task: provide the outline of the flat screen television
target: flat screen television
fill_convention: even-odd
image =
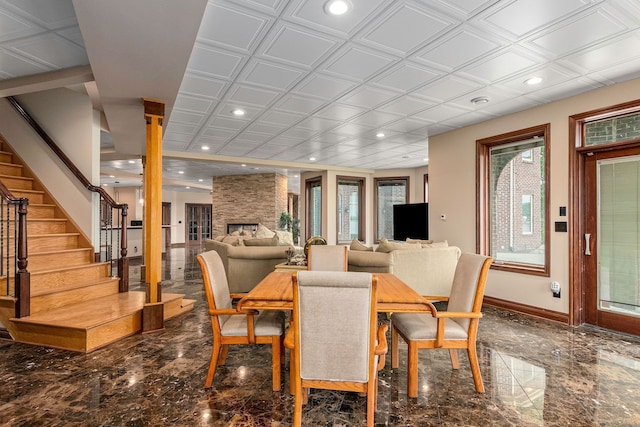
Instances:
[[[393,240],[405,240],[408,238],[428,240],[428,203],[413,203],[411,204],[399,204],[393,205]]]

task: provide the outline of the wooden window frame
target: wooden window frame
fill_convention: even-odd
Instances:
[[[340,181],[345,181],[357,183],[358,187],[358,234],[357,239],[363,241],[364,241],[365,231],[365,177],[343,176],[336,176],[336,207],[339,205],[339,193]],[[351,242],[352,239],[346,240],[340,240],[339,238],[338,228],[340,212],[336,209],[336,240],[338,244]]]
[[[305,232],[305,238],[308,239],[312,237],[311,230],[311,211],[310,207],[311,193],[312,188],[319,186],[320,188],[320,202],[319,206],[320,210],[320,235],[322,232],[322,176],[310,178],[305,180],[305,211],[306,215]]]
[[[405,204],[409,203],[410,181],[409,176],[397,176],[393,177],[382,177],[374,178],[374,240],[375,243],[379,243],[380,237],[378,234],[378,191],[379,183],[383,181],[392,181],[396,180],[405,182],[406,189],[405,196]]]

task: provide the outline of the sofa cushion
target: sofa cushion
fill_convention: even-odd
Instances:
[[[406,241],[408,243],[416,243],[425,244],[429,244],[433,243],[433,240],[429,240],[417,239],[407,238]]]
[[[233,246],[237,246],[241,245],[241,240],[240,236],[236,236],[228,235],[229,236],[225,236],[222,240],[222,243],[226,243],[231,245]]]
[[[388,253],[394,250],[420,249],[422,247],[420,243],[393,242],[388,241],[386,238],[382,238],[376,250],[378,252]]]
[[[373,248],[365,245],[357,239],[353,239],[350,245],[350,250],[359,251],[373,251]]]
[[[272,231],[262,224],[258,224],[258,226],[254,235],[255,238],[270,238],[274,236],[275,232]]]
[[[267,238],[259,238],[245,239],[243,243],[244,243],[245,246],[277,246],[279,242],[278,236],[274,235],[273,237]]]
[[[222,242],[223,240],[226,236],[225,235],[222,235],[215,237],[214,241]]]

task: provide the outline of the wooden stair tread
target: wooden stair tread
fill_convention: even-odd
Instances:
[[[79,247],[81,248],[63,249],[46,251],[38,252],[33,251],[29,252],[29,256],[42,255],[50,254],[63,253],[81,252],[93,249],[89,247]]]
[[[43,270],[39,270],[31,273],[31,275],[43,274],[56,273],[54,272],[66,271],[74,269],[84,269],[90,266],[97,268],[100,265],[108,265],[108,262],[98,262],[85,265],[79,265],[67,266],[58,268],[54,268]]]
[[[29,235],[28,238],[29,239],[45,238],[58,237],[79,236],[80,234],[81,233],[74,232],[71,232],[67,233],[43,233],[35,235]]]
[[[14,179],[28,181],[34,181],[34,178],[21,176],[8,175],[4,174],[0,174],[0,180],[4,178],[10,179]]]
[[[71,305],[21,318],[12,318],[11,321],[18,323],[38,324],[53,327],[60,327],[72,329],[89,330],[130,315],[142,310],[145,302],[145,292],[139,291],[131,291]],[[163,303],[181,298],[183,294],[163,294],[162,299]]]
[[[42,190],[26,189],[9,189],[10,192],[14,192],[13,191],[17,192],[26,193],[38,194],[42,194],[46,193]]]

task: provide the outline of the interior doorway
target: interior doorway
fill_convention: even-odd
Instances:
[[[212,204],[190,204],[185,204],[186,216],[186,228],[185,226],[186,236],[185,241],[187,246],[203,245],[205,240],[211,238],[212,232]]]
[[[164,233],[165,249],[171,247],[171,202],[162,202],[162,224]]]

